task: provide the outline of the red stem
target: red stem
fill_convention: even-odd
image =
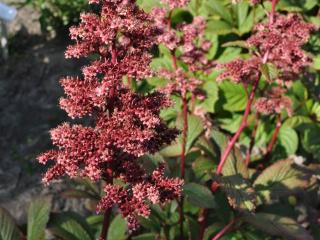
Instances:
[[[199,216],[198,221],[198,222],[200,226],[199,238],[197,239],[202,240],[203,240],[204,235],[206,227],[206,221],[208,213],[208,210],[206,209],[202,209]]]
[[[114,41],[111,46],[111,58],[112,56],[111,61],[114,66],[117,62],[117,53],[116,48],[115,44],[116,45]]]
[[[249,147],[246,154],[246,158],[245,163],[247,167],[250,164],[251,160],[251,156],[253,148],[255,143],[255,139],[257,131],[257,129],[259,122],[259,113],[256,113],[255,118],[255,123],[254,128],[252,132],[250,143]]]
[[[111,214],[112,209],[110,208],[106,210],[104,215],[103,226],[101,234],[99,240],[105,240],[107,239],[107,235],[110,224],[110,220]]]
[[[276,6],[278,2],[278,0],[272,0],[272,8],[269,19],[269,25],[272,25],[274,23],[274,19],[276,10]]]
[[[180,168],[181,178],[184,179],[185,177],[185,164],[186,144],[187,139],[188,121],[187,117],[188,113],[188,104],[186,96],[182,96],[182,101],[183,107],[182,105],[183,111],[183,122],[182,143],[182,150],[181,155]],[[184,240],[183,227],[184,218],[183,205],[183,204],[184,199],[182,195],[179,201],[179,215],[180,235],[180,240]],[[174,70],[177,70],[178,66],[177,65],[177,58],[175,53],[175,49],[173,49],[172,51],[171,49],[172,62]],[[168,21],[168,28],[171,29],[171,23],[172,11],[169,12]]]
[[[275,143],[279,134],[280,129],[282,125],[281,118],[280,114],[279,116],[278,114],[276,125],[276,127],[271,139],[267,147],[267,151],[264,159],[266,160],[264,161],[268,161],[270,157],[270,155],[273,149]]]
[[[217,240],[221,238],[229,229],[230,231],[230,229],[239,219],[240,218],[235,218],[231,221],[218,233],[216,235],[213,239],[212,237],[212,240]]]
[[[250,113],[251,107],[252,106],[256,91],[257,90],[260,79],[260,75],[259,74],[258,78],[254,84],[247,103],[242,121],[239,128],[235,134],[229,142],[226,149],[222,155],[221,154],[220,162],[216,171],[216,174],[219,175],[222,173],[222,170],[225,163],[228,157],[237,141],[244,129],[246,128],[247,124],[248,117]]]
[[[188,104],[187,100],[185,96],[182,97],[183,109],[183,125],[182,140],[182,144],[181,161],[180,169],[181,173],[181,178],[184,179],[185,177],[185,164],[186,146],[187,139],[188,123],[188,117],[187,119],[188,111]]]
[[[107,238],[107,234],[109,229],[111,217],[112,208],[107,208],[104,214],[104,216],[103,225],[99,240],[106,240]],[[112,168],[108,168],[106,171],[107,176],[106,177],[106,183],[111,184],[113,183],[113,172]]]
[[[175,71],[176,69],[177,71],[178,66],[177,65],[177,58],[175,54],[175,50],[172,50],[171,53],[173,66]]]

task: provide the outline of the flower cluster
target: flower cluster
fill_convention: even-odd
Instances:
[[[228,78],[237,83],[251,84],[257,81],[261,76],[261,68],[263,64],[269,64],[270,67],[276,68],[278,73],[276,78],[269,76],[267,79],[269,84],[273,82],[280,83],[280,86],[290,84],[305,67],[309,65],[311,61],[307,54],[302,50],[302,46],[308,41],[311,32],[314,28],[313,24],[306,23],[299,15],[295,14],[282,15],[276,14],[272,23],[262,23],[257,25],[254,30],[254,33],[246,42],[249,47],[255,50],[255,55],[248,59],[237,59],[228,63],[219,65],[226,70],[218,77],[218,80]],[[282,87],[277,87],[272,89],[256,102],[256,107],[259,112],[268,113],[280,113],[282,109],[286,109],[290,115],[291,111],[291,101],[282,94],[286,93]]]
[[[151,60],[150,49],[156,41],[159,31],[148,14],[138,8],[135,1],[121,0],[90,0],[91,4],[100,4],[102,14],[85,13],[81,15],[81,23],[77,26],[70,29],[71,38],[77,42],[66,50],[66,58],[74,58],[85,57],[94,54],[98,57],[87,66],[82,69],[83,78],[75,77],[67,77],[60,80],[67,96],[60,100],[60,106],[73,118],[80,118],[86,116],[93,116],[94,120],[90,126],[76,125],[65,123],[50,132],[53,143],[57,148],[40,155],[38,159],[40,163],[45,164],[49,161],[53,161],[54,165],[48,170],[43,179],[46,184],[62,175],[88,177],[94,181],[103,179],[109,182],[105,189],[106,196],[100,202],[99,209],[111,208],[117,205],[131,228],[135,228],[137,224],[136,215],[148,216],[149,212],[147,202],[160,203],[176,198],[180,195],[182,181],[175,179],[168,179],[163,176],[163,167],[149,175],[139,166],[138,157],[143,155],[156,152],[165,144],[169,144],[178,134],[178,130],[168,128],[159,116],[161,109],[171,104],[163,93],[156,92],[146,95],[136,94],[122,82],[124,77],[139,80],[151,75],[149,64]],[[126,184],[126,188],[112,185],[112,178],[119,178]]]
[[[310,36],[310,32],[315,29],[313,25],[305,22],[303,20],[298,14],[288,14],[287,16],[276,14],[274,23],[271,25],[266,23],[258,24],[255,28],[256,33],[248,39],[247,43],[251,47],[255,47],[260,56],[266,56],[269,62],[275,65],[280,70],[280,74],[279,78],[284,81],[293,80],[302,70],[302,69],[310,64],[311,60],[302,49],[302,47],[308,40]]]
[[[168,5],[170,9],[171,10],[175,8],[183,7],[187,5],[188,4],[190,0],[161,0],[161,3]]]
[[[290,97],[284,95],[286,90],[280,87],[273,87],[270,91],[266,92],[264,97],[259,98],[256,102],[255,105],[257,111],[264,114],[275,114],[273,113],[279,114],[283,111],[281,110],[286,110],[291,117],[292,113],[292,102],[290,98]]]
[[[204,18],[200,16],[194,17],[192,23],[182,23],[178,24],[173,28],[171,20],[172,7],[169,12],[163,8],[156,7],[152,11],[152,16],[154,14],[157,25],[161,31],[161,33],[157,39],[159,44],[162,44],[168,48],[172,53],[174,69],[173,70],[163,69],[159,69],[158,75],[163,77],[169,80],[169,83],[163,91],[167,93],[179,93],[182,97],[186,97],[186,92],[191,92],[194,96],[198,96],[202,97],[198,90],[199,86],[202,82],[194,76],[193,72],[202,71],[208,72],[214,65],[213,61],[208,60],[207,55],[208,52],[211,47],[211,42],[206,39],[204,33],[206,26],[206,22]],[[188,67],[187,72],[178,66],[179,61],[183,63]],[[178,48],[182,54],[178,57],[174,54]]]
[[[131,188],[127,188],[122,186],[109,184],[105,186],[104,190],[106,194],[99,203],[98,208],[99,211],[110,208],[115,205],[118,206],[121,213],[128,220],[128,227],[132,230],[136,228],[138,224],[137,217],[138,216],[148,217],[150,213],[150,209],[148,203],[159,204],[163,203],[180,196],[182,180],[178,179],[169,179],[164,177],[164,167],[162,164],[158,169],[154,170],[151,176],[147,176],[142,169],[136,169],[136,172],[130,178]],[[127,168],[122,170],[122,175],[128,174],[127,171],[133,171]],[[136,166],[130,166],[131,162],[128,167],[138,167]],[[138,175],[138,170],[141,173]]]

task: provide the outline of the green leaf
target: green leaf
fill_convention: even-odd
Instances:
[[[239,26],[239,32],[240,34],[238,35],[242,35],[251,31],[253,27],[254,23],[254,18],[256,17],[254,11],[251,11],[249,15],[245,18],[244,22],[240,25]]]
[[[219,118],[217,119],[221,128],[231,133],[236,133],[236,132],[239,128],[240,125],[244,115],[235,113],[230,116],[232,117],[224,118]]]
[[[313,63],[313,67],[317,70],[320,70],[320,55],[317,55],[314,59]]]
[[[234,208],[243,211],[251,211],[255,210],[255,203],[256,197],[254,191],[254,189],[250,186],[248,181],[249,173],[248,169],[246,165],[239,149],[235,147],[230,153],[223,167],[222,171],[223,177],[218,176],[214,176],[220,184],[221,188],[227,196],[230,205]],[[223,144],[221,144],[221,153],[224,153],[227,146],[227,139],[225,139]]]
[[[138,0],[137,3],[138,5],[146,11],[148,12],[153,8],[157,6],[160,6],[160,3],[156,1],[152,0]]]
[[[47,223],[49,219],[49,217],[51,206],[51,199],[47,197],[42,197],[44,198],[39,198],[32,201],[30,206],[28,210],[28,215],[27,236],[27,240],[44,240],[45,238],[45,231]]]
[[[87,198],[96,200],[98,199],[99,201],[99,198],[90,193],[86,191],[75,189],[68,189],[70,190],[66,190],[61,193],[62,197],[67,198]]]
[[[110,225],[110,227],[108,233],[108,240],[122,240],[126,239],[127,224],[126,222],[121,215],[117,215],[113,220]]]
[[[230,61],[235,59],[238,58],[240,53],[241,53],[242,49],[238,47],[227,47],[219,57],[218,60],[218,62],[222,64],[225,63],[230,62]]]
[[[232,26],[228,23],[222,20],[218,20],[214,19],[213,20],[209,20],[207,25],[206,32],[207,32],[211,34],[216,34],[221,35],[231,33],[233,32]]]
[[[93,216],[89,216],[86,220],[87,223],[91,225],[103,224],[102,223],[104,219],[104,216],[102,215],[91,215]]]
[[[188,152],[193,145],[196,140],[204,130],[203,126],[203,122],[202,119],[196,116],[192,115],[188,115],[188,128],[187,137],[186,152]]]
[[[207,81],[203,86],[204,91],[205,89],[206,95],[206,99],[202,102],[200,106],[202,106],[207,112],[214,113],[214,107],[219,97],[218,95],[219,89],[217,83],[212,81]]]
[[[286,151],[287,155],[289,156],[293,154],[297,151],[299,142],[299,139],[297,134],[295,130],[291,128],[284,126],[280,129],[278,137],[280,145],[283,146]]]
[[[207,6],[215,13],[232,25],[233,23],[233,19],[229,10],[226,6],[224,6],[220,0],[211,0],[207,2]]]
[[[234,208],[235,209],[242,211],[254,211],[256,207],[256,196],[254,190],[250,185],[247,179],[245,179],[239,174],[234,174],[236,175],[222,176],[223,177],[216,176],[216,178],[219,182],[222,190],[227,196],[230,206]]]
[[[310,124],[306,124],[301,127],[302,135],[302,144],[305,150],[309,153],[313,154],[314,158],[320,160],[320,140],[319,136],[320,132],[320,125]]]
[[[205,230],[203,239],[210,239],[214,237],[216,233],[220,231],[223,227],[222,225],[218,223],[215,223],[211,225],[206,228]]]
[[[223,44],[222,43],[222,47],[235,47],[248,48],[248,43],[247,45],[246,41],[240,40],[235,40],[237,41],[233,41],[227,42]]]
[[[64,240],[93,240],[94,238],[89,225],[88,224],[85,218],[78,214],[73,212],[64,212],[62,213],[58,213],[52,214],[48,227],[51,232],[55,235],[63,239]]]
[[[313,121],[308,117],[306,116],[294,116],[289,118],[284,122],[283,126],[290,128],[296,128],[300,126],[301,124],[310,123]]]
[[[12,217],[9,212],[2,208],[0,208],[0,240],[20,240],[22,235],[17,226],[15,223],[15,221]]]
[[[186,149],[186,153],[188,153],[197,139],[203,131],[204,130],[203,125],[202,119],[196,116],[192,115],[188,115],[188,127],[187,136]],[[160,154],[165,157],[173,157],[178,156],[181,154],[182,144],[182,136],[180,133],[180,136],[176,139],[175,143],[170,145],[170,146],[165,147],[164,149],[160,151]],[[177,126],[182,130],[183,128],[183,121],[180,116],[178,123],[177,122]]]
[[[237,16],[238,24],[239,27],[243,25],[247,17],[249,9],[249,4],[245,2],[242,2],[236,5],[237,12]]]
[[[84,186],[88,191],[92,192],[94,196],[96,196],[100,197],[100,192],[98,187],[96,183],[94,183],[88,178],[83,178],[77,177],[79,178],[75,178],[75,182],[79,184],[80,186]]]
[[[173,10],[171,18],[171,23],[174,28],[177,24],[185,23],[183,22],[190,23],[193,21],[193,17],[191,13],[190,12],[183,9],[180,9],[178,8]]]
[[[206,187],[202,185],[195,183],[188,183],[184,185],[183,190],[187,200],[194,205],[201,208],[215,208],[216,206],[215,200],[213,195],[211,191]]]
[[[153,233],[144,233],[146,234],[142,234],[137,236],[132,237],[132,240],[154,240],[156,239],[156,235]]]
[[[226,161],[222,170],[223,177],[224,176],[230,176],[239,175],[244,178],[248,178],[249,174],[248,169],[243,158],[239,149],[235,147],[234,148],[230,153],[229,156]],[[221,152],[222,154],[225,150],[227,146],[227,142],[225,142],[225,143],[221,149]]]
[[[192,168],[195,174],[195,176],[199,179],[206,181],[210,180],[211,178],[210,174],[207,174],[213,171],[213,166],[215,166],[215,163],[211,160],[203,156],[202,156],[198,158],[192,163]]]
[[[279,198],[279,197],[287,195],[303,189],[314,183],[315,178],[312,178],[312,171],[304,167],[296,165],[292,159],[287,159],[276,162],[272,165],[264,170],[257,178],[254,183],[254,187],[256,191],[260,198],[261,202],[270,202],[270,200]]]
[[[233,112],[240,111],[244,110],[246,106],[247,102],[247,97],[246,92],[243,86],[229,82],[230,81],[225,81],[219,85],[220,88],[224,96],[225,102],[223,105],[223,107],[225,110]]]
[[[257,214],[248,215],[242,218],[247,222],[259,229],[273,236],[280,236],[286,239],[307,240],[312,240],[313,238],[302,226],[295,221],[293,219],[277,215],[265,213],[255,213]]]

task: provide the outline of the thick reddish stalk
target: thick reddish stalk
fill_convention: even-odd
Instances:
[[[105,211],[104,216],[102,232],[101,232],[99,240],[105,240],[107,239],[107,235],[110,224],[110,220],[111,214],[112,209],[110,208]]]
[[[212,240],[217,240],[221,238],[226,232],[230,230],[230,229],[239,219],[240,218],[235,218],[231,221],[218,233],[216,235],[213,239],[212,237]]]
[[[255,139],[257,131],[257,129],[259,122],[259,113],[256,113],[255,117],[255,121],[254,128],[251,135],[250,144],[246,154],[246,158],[245,163],[247,167],[250,164],[251,160],[251,156],[253,148],[255,143]]]
[[[247,103],[243,117],[239,128],[235,134],[231,139],[228,144],[226,149],[222,155],[220,159],[220,162],[216,171],[216,174],[219,175],[222,173],[222,170],[225,163],[228,157],[237,141],[244,129],[246,128],[247,124],[248,117],[252,106],[256,91],[257,90],[260,79],[260,75],[257,80],[256,80],[254,84]]]
[[[107,208],[104,214],[104,217],[102,229],[99,240],[106,240],[110,224],[112,208]],[[111,184],[112,184],[113,180],[113,170],[110,168],[107,169],[106,183]]]

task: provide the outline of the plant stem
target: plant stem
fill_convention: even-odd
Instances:
[[[184,179],[185,177],[185,164],[186,146],[187,141],[188,123],[188,104],[187,100],[185,96],[182,97],[183,109],[183,123],[182,140],[182,144],[181,159],[180,168],[181,174],[181,178]]]
[[[112,209],[113,208],[109,208],[105,210],[104,217],[102,229],[99,240],[106,240],[110,224]],[[111,168],[107,168],[106,171],[106,178],[105,180],[107,184],[112,184],[113,182],[113,169]]]
[[[211,239],[213,240],[217,240],[221,238],[229,229],[230,231],[230,229],[239,219],[239,217],[232,219],[232,221],[231,221],[219,232],[218,232],[214,238]]]
[[[245,163],[247,167],[250,164],[251,160],[251,156],[253,148],[255,143],[255,139],[257,131],[257,129],[259,122],[259,118],[260,116],[258,112],[255,115],[255,123],[254,128],[252,132],[251,137],[250,144],[246,154],[246,158]]]
[[[274,23],[274,19],[276,10],[276,6],[278,2],[278,0],[272,0],[272,7],[269,19],[269,25],[272,25]]]
[[[280,129],[282,125],[280,113],[277,118],[276,127],[273,134],[271,139],[267,147],[267,151],[264,159],[266,160],[264,161],[268,161],[270,157],[270,155],[273,149],[275,143],[279,134]]]
[[[183,121],[182,140],[182,144],[181,148],[182,148],[181,152],[180,171],[180,175],[183,180],[185,177],[185,162],[186,142],[187,137],[188,121],[187,117],[188,113],[188,103],[187,99],[185,95],[183,95],[182,97],[182,101],[183,107],[182,105],[183,117]],[[180,235],[180,240],[184,240],[183,227],[184,218],[183,205],[183,203],[184,199],[182,195],[178,202],[179,206],[179,215]],[[175,53],[175,49],[174,48],[171,52],[172,63],[174,70],[178,70],[177,62],[177,58]],[[171,29],[171,25],[172,9],[169,13],[168,20],[168,28]]]
[[[110,208],[106,210],[104,214],[103,226],[101,234],[99,240],[105,240],[107,239],[107,235],[110,224],[110,218],[112,209]]]
[[[199,237],[198,239],[201,240],[203,240],[204,235],[206,226],[206,221],[208,213],[208,210],[206,209],[202,209],[199,215],[198,222],[200,226]]]
[[[249,116],[255,95],[255,94],[257,90],[260,79],[260,74],[254,84],[247,103],[243,117],[239,128],[235,134],[231,139],[228,144],[226,149],[222,155],[221,154],[220,162],[216,171],[216,174],[219,175],[222,173],[222,170],[225,163],[228,157],[237,141],[244,129],[246,128],[247,124],[248,116]]]

